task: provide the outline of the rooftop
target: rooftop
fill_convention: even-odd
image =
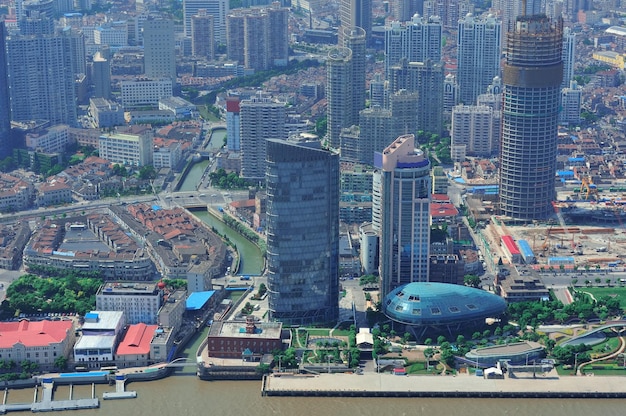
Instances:
[[[147,325],[143,323],[132,325],[130,325],[124,337],[118,346],[116,353],[116,355],[126,355],[135,354],[139,355],[144,354],[149,354],[150,350],[150,345],[153,337],[158,329],[158,325]]]
[[[0,322],[0,348],[6,349],[14,347],[18,343],[27,347],[48,346],[48,345],[62,342],[67,336],[68,331],[71,331],[73,327],[73,321],[45,321],[31,322],[27,320],[22,320],[18,322]]]

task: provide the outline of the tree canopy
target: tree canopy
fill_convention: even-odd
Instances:
[[[41,277],[31,274],[25,274],[10,284],[7,290],[7,298],[3,304],[5,311],[14,315],[18,311],[22,313],[75,312],[82,315],[95,308],[95,294],[103,282],[101,278],[87,277],[71,270],[61,270],[57,276]]]

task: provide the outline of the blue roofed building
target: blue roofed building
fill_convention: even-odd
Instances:
[[[498,296],[482,290],[459,285],[429,282],[413,282],[392,290],[385,298],[383,304],[383,313],[395,322],[406,326],[406,330],[413,333],[416,339],[422,339],[427,332],[454,332],[474,326],[479,327],[485,323],[486,318],[498,318],[506,311],[506,301]]]
[[[215,297],[216,291],[212,290],[210,291],[192,292],[186,301],[186,311],[191,312],[198,311],[209,308],[214,305],[216,301]]]

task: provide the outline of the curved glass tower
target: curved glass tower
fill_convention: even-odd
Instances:
[[[553,21],[544,15],[519,16],[513,31],[507,33],[506,54],[503,75],[503,130],[501,146],[500,195],[500,210],[502,215],[524,220],[540,219],[548,217],[553,213],[551,203],[555,196],[555,184],[557,141],[557,130],[560,88],[563,75],[562,52],[563,29],[561,20]]]
[[[266,213],[268,290],[269,319],[291,325],[303,325],[334,322],[338,319],[339,291],[339,156],[321,148],[319,142],[296,143],[282,140],[270,139],[267,143],[266,179],[267,207]]]

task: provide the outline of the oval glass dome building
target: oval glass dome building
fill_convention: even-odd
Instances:
[[[456,331],[469,326],[480,326],[484,324],[486,318],[497,318],[506,311],[506,301],[498,296],[482,290],[459,285],[430,282],[414,282],[399,287],[390,292],[383,302],[383,311],[385,315],[395,322],[403,324],[419,339],[430,328],[436,330]]]

